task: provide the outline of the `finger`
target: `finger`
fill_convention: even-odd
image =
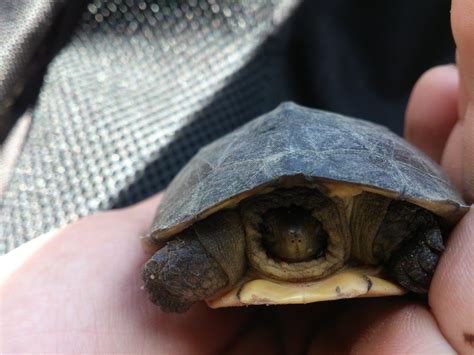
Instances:
[[[472,60],[474,56],[474,46],[473,42],[474,36],[474,3],[470,0],[452,0],[451,17],[451,25],[454,38],[457,48],[457,58],[462,76],[466,79],[463,83],[470,92],[470,97],[472,100],[474,85],[474,74]],[[470,57],[472,61],[468,61]]]
[[[457,69],[454,65],[446,65],[433,68],[424,73],[417,82],[412,91],[407,108],[405,118],[405,137],[416,146],[425,152],[435,161],[440,162],[445,144],[452,129],[457,120],[458,90],[459,81]]]
[[[142,236],[149,233],[153,220],[155,216],[156,210],[163,196],[162,192],[152,196],[145,200],[138,203],[127,208],[121,209],[113,212],[122,212],[126,213],[129,219],[133,219],[133,221],[139,230],[139,234]]]
[[[285,353],[283,350],[281,335],[279,333],[274,313],[271,309],[259,309],[254,311],[253,317],[243,325],[241,331],[235,339],[231,342],[219,353],[228,355],[251,354],[278,354]]]
[[[462,122],[458,121],[453,128],[446,144],[441,161],[441,165],[443,169],[448,175],[458,191],[463,191],[463,148],[462,144],[463,136],[463,129]]]
[[[345,303],[333,317],[325,319],[320,325],[319,330],[316,334],[309,353],[314,354],[352,353],[359,354],[436,354],[441,353],[446,354],[455,352],[442,336],[433,317],[424,306],[416,303],[405,301],[399,298],[388,298],[385,299],[353,300],[349,303]]]
[[[429,295],[430,304],[441,330],[448,340],[459,353],[474,353],[474,277],[472,273],[474,269],[474,212],[472,208],[469,213],[464,217],[455,229],[447,243],[446,249],[440,261],[433,279]]]
[[[299,354],[306,354],[309,346],[311,342],[314,331],[314,324],[320,320],[324,320],[331,315],[330,308],[327,302],[302,305],[292,305],[278,306],[274,308],[276,318],[280,328],[281,338],[283,353],[288,355]]]
[[[166,353],[216,353],[232,341],[250,315],[248,310],[211,310],[201,302],[184,315],[164,314],[148,300],[146,293],[140,289],[141,283],[139,275],[146,256],[142,250],[138,238],[139,229],[129,208],[91,216],[28,243],[0,259],[0,271],[11,260],[11,256],[22,258],[23,262],[10,270],[0,283],[0,306],[1,352],[28,353],[32,351],[69,353],[73,352],[96,353],[135,352],[152,353],[158,350]]]
[[[462,110],[461,121],[463,132],[461,141],[462,147],[462,182],[464,195],[468,201],[474,201],[474,97],[474,3],[470,0],[452,0],[451,21],[453,34],[457,47],[457,63],[460,75],[460,83],[461,97],[464,98],[460,105]]]

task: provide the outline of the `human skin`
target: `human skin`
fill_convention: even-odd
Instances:
[[[460,222],[450,236],[432,282],[427,301],[400,297],[350,300],[298,306],[258,307],[212,310],[201,303],[193,306],[188,313],[181,315],[162,313],[159,308],[151,304],[141,286],[139,270],[148,257],[140,246],[139,237],[146,233],[161,195],[126,209],[100,213],[39,237],[0,258],[0,353],[7,353],[157,353],[170,354],[257,353],[261,354],[342,353],[474,353],[474,256],[474,209],[470,211]],[[453,32],[457,46],[457,66],[437,67],[424,74],[414,87],[407,109],[405,137],[441,164],[470,204],[474,199],[474,2],[467,0],[454,0],[451,13]]]

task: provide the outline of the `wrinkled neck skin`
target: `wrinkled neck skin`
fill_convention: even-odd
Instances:
[[[340,196],[322,188],[296,187],[277,190],[250,198],[241,205],[242,221],[245,229],[247,254],[250,266],[260,274],[275,279],[287,281],[313,281],[323,278],[351,265],[365,267],[378,266],[387,262],[388,258],[406,236],[404,232],[393,232],[401,226],[399,223],[389,222],[392,226],[388,233],[381,229],[392,199],[381,195],[354,189]],[[412,232],[411,222],[407,221],[400,230]],[[397,215],[398,209],[390,215]],[[341,189],[334,189],[337,194]]]
[[[242,220],[245,231],[247,257],[250,265],[258,274],[274,279],[286,281],[307,281],[316,280],[331,274],[342,268],[349,257],[350,249],[350,235],[347,225],[344,206],[339,204],[316,188],[294,187],[286,189],[280,189],[247,199],[241,205]]]

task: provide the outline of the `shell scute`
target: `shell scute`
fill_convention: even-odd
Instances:
[[[260,188],[279,183],[282,177],[303,176],[309,181],[317,179],[364,186],[419,204],[446,218],[454,220],[460,217],[467,206],[437,164],[416,148],[386,128],[363,120],[354,119],[337,114],[302,107],[292,103],[284,103],[274,110],[256,119],[205,147],[186,165],[170,184],[157,212],[152,229],[152,237],[156,239],[166,239],[194,222],[223,207],[232,205]]]

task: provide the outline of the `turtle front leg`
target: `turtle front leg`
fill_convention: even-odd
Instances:
[[[428,292],[432,277],[441,254],[444,250],[443,239],[439,228],[435,227],[422,230],[414,237],[404,242],[398,249],[394,251],[389,261],[389,269],[393,277],[405,288],[413,292],[420,293],[424,293]]]
[[[388,265],[388,270],[392,277],[405,288],[413,292],[420,293],[427,293],[439,258],[444,249],[443,238],[437,221],[432,213],[420,207],[401,201],[393,201],[389,207],[376,238],[375,249],[379,255],[383,254],[382,258]]]
[[[142,271],[142,277],[145,284],[145,288],[149,293],[151,301],[160,306],[163,311],[181,313],[186,311],[196,302],[210,297],[226,286],[228,282],[228,277],[220,266],[204,248],[197,238],[187,235],[192,233],[185,233],[181,237],[168,242],[166,246],[157,252],[153,256],[145,265]]]
[[[178,235],[155,254],[145,265],[142,271],[142,278],[145,283],[145,288],[149,293],[151,301],[160,306],[163,311],[181,313],[186,311],[196,302],[208,299],[231,287],[238,282],[245,272],[246,262],[244,248],[245,238],[238,213],[231,211],[219,212],[196,224]]]

